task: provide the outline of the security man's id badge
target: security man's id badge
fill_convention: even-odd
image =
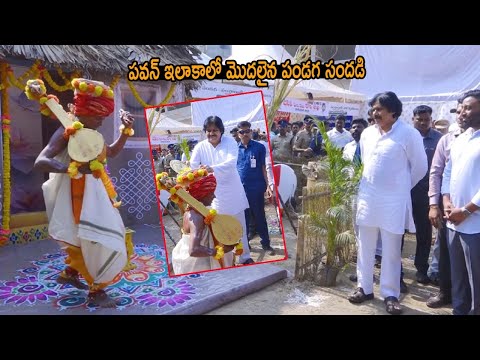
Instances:
[[[253,155],[251,158],[251,168],[256,168],[256,160]]]

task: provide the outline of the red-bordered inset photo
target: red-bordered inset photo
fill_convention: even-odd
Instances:
[[[155,178],[159,211],[170,277],[285,260],[287,256],[278,191],[276,186],[265,106],[262,91],[250,92],[155,107],[146,108],[145,113],[152,159],[152,174]]]

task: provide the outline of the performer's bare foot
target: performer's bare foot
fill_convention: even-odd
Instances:
[[[114,300],[108,296],[106,292],[103,290],[98,290],[98,291],[91,293],[88,294],[88,297],[89,301],[103,308],[115,308],[116,304]]]
[[[88,290],[89,286],[81,282],[78,276],[72,276],[64,275],[60,274],[56,279],[57,283],[62,284],[68,284],[78,289],[83,290]]]

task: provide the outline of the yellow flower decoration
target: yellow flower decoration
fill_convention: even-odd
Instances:
[[[87,90],[88,86],[86,82],[80,82],[80,84],[78,86],[80,91],[85,92]]]
[[[78,179],[82,177],[84,175],[80,173],[79,174],[78,167],[82,164],[75,161],[71,161],[68,168],[67,172],[70,177],[74,179]]]
[[[243,254],[243,245],[241,241],[236,245],[235,250],[235,255],[239,256]]]
[[[92,172],[96,170],[102,170],[104,169],[104,165],[98,160],[92,160],[89,165],[90,169]]]
[[[218,245],[214,248],[216,249],[216,253],[214,257],[217,260],[221,260],[219,259],[223,258],[224,254],[224,250],[222,246]]]
[[[79,121],[74,121],[72,125],[72,127],[76,130],[82,129],[85,126]]]

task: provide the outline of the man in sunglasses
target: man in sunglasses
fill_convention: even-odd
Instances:
[[[267,224],[264,210],[265,204],[264,196],[266,191],[268,197],[272,197],[272,190],[267,186],[268,182],[266,167],[266,150],[265,146],[258,142],[251,139],[252,135],[251,124],[247,121],[243,121],[238,124],[240,141],[238,149],[237,169],[241,179],[249,204],[249,209],[245,209],[245,214],[247,229],[249,228],[250,216],[250,211],[252,212],[255,219],[257,233],[260,235],[262,248],[265,251],[269,251],[269,255],[275,255],[275,250],[271,247]]]

